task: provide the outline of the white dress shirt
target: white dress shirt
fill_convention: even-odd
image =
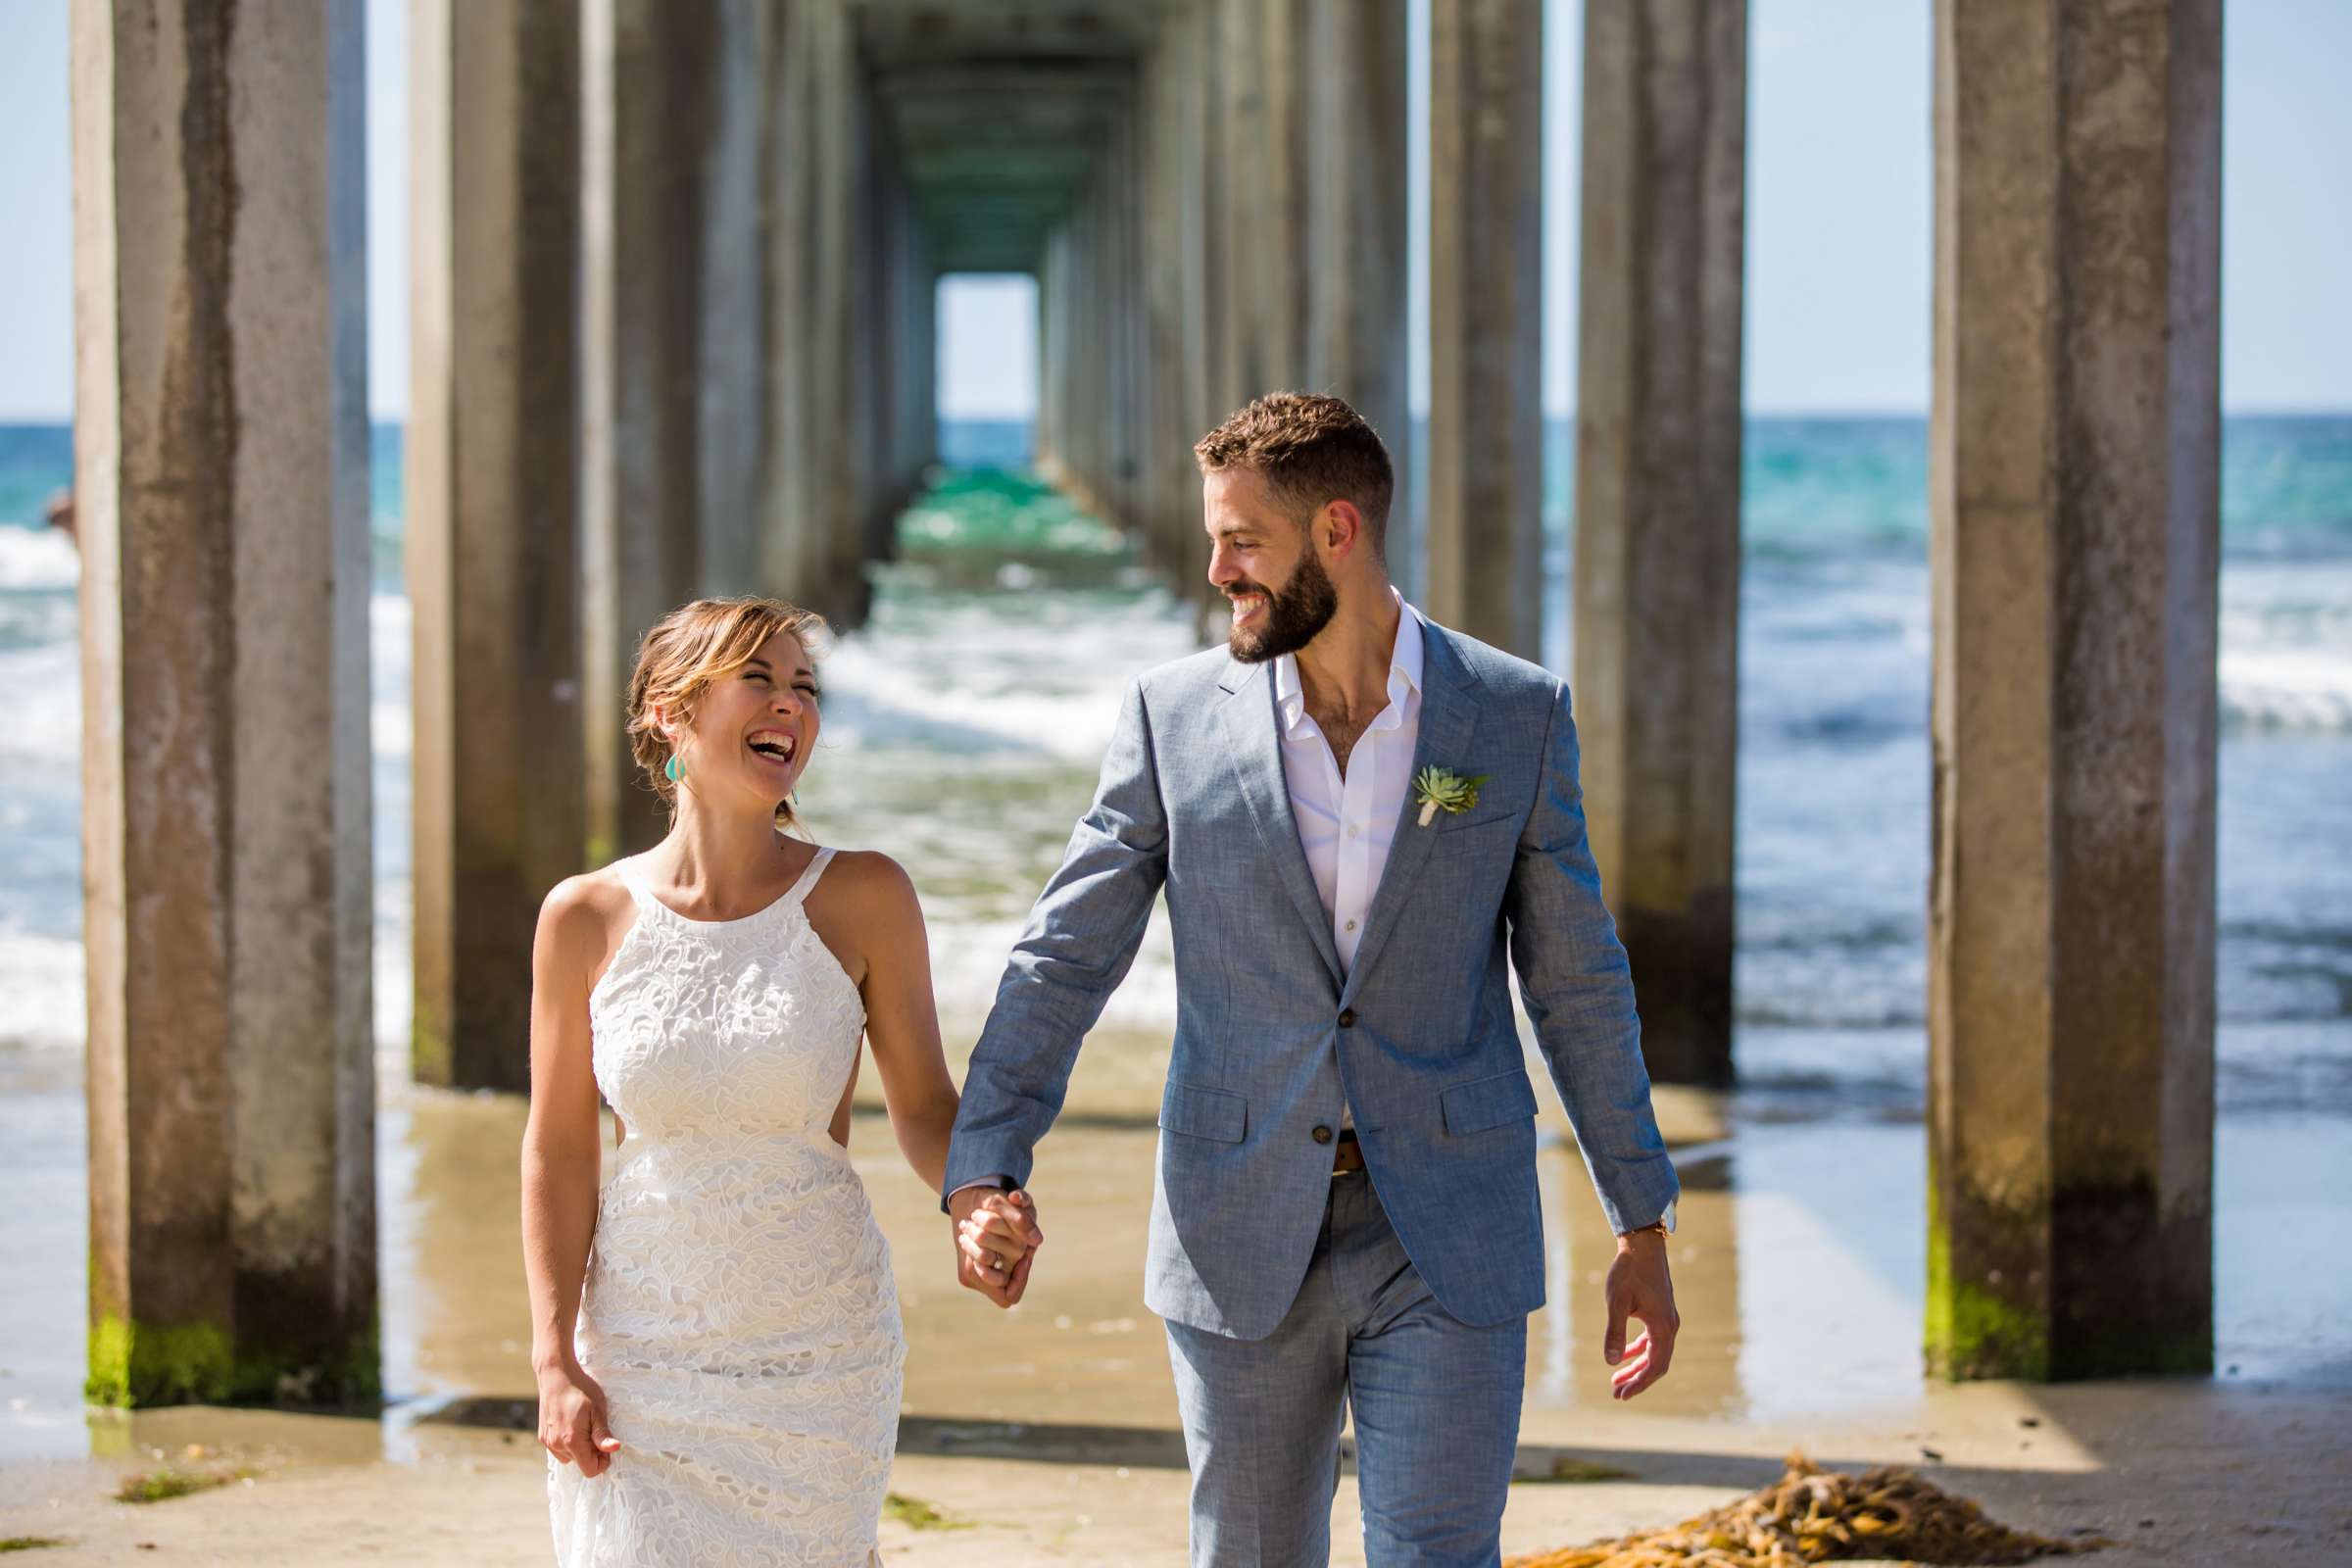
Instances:
[[[1418,736],[1425,644],[1418,614],[1397,596],[1400,616],[1388,673],[1388,704],[1356,740],[1344,777],[1325,735],[1308,711],[1295,655],[1280,655],[1274,665],[1275,694],[1282,726],[1281,752],[1287,787],[1299,838],[1344,967],[1351,969],[1405,802]]]
[[[1274,665],[1275,694],[1282,726],[1281,754],[1295,823],[1344,968],[1350,970],[1398,827],[1417,745],[1424,664],[1424,638],[1417,612],[1395,594],[1400,615],[1388,674],[1388,704],[1356,740],[1344,777],[1326,736],[1308,711],[1295,655],[1280,655]],[[1343,1126],[1353,1127],[1352,1106],[1343,1106]]]

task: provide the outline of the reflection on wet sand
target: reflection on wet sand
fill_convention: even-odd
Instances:
[[[481,1393],[528,1393],[534,1386],[528,1358],[530,1317],[519,1249],[519,1146],[527,1103],[521,1097],[444,1091],[389,1079],[381,1083],[378,1176],[381,1199],[384,1387],[392,1401]]]
[[[1547,1303],[1530,1319],[1529,1425],[1550,1428],[1543,1413],[1610,1409],[1612,1369],[1601,1355],[1606,1326],[1605,1278],[1617,1249],[1574,1144],[1553,1141],[1540,1154],[1539,1175],[1547,1230]],[[1716,1159],[1696,1170],[1685,1170],[1685,1191],[1677,1209],[1678,1233],[1669,1248],[1681,1323],[1669,1376],[1639,1397],[1649,1411],[1698,1416],[1739,1414],[1742,1401],[1737,1380],[1740,1334],[1737,1250],[1732,1244],[1731,1194],[1696,1178],[1723,1163]],[[1628,1342],[1642,1330],[1633,1324]]]

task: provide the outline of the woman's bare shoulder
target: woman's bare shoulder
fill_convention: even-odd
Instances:
[[[849,929],[886,938],[899,938],[921,925],[921,910],[912,880],[901,864],[885,853],[863,850],[837,851],[820,884],[811,892],[811,901]]]
[[[609,866],[564,879],[551,890],[543,904],[539,919],[540,939],[559,955],[589,964],[600,963],[618,932],[623,932],[634,917],[634,900],[616,867]]]

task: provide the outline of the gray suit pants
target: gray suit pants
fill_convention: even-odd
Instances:
[[[1466,1326],[1443,1309],[1405,1254],[1366,1174],[1336,1175],[1315,1253],[1298,1298],[1270,1337],[1247,1342],[1168,1323],[1172,1361],[1193,1477],[1191,1545],[1194,1568],[1322,1568],[1327,1562],[1344,1414],[1353,1415],[1367,1561],[1371,1568],[1492,1568],[1499,1562],[1499,1529],[1514,1458],[1525,1373],[1527,1325],[1523,1315],[1487,1329]]]

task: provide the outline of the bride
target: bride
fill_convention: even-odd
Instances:
[[[787,834],[791,794],[818,738],[818,691],[809,648],[819,617],[768,600],[696,601],[668,614],[645,636],[628,693],[635,757],[674,811],[670,833],[651,851],[559,885],[546,901],[534,939],[530,1107],[522,1156],[523,1239],[556,1555],[564,1568],[749,1563],[871,1564],[897,1429],[904,1347],[888,1250],[845,1148],[861,1033],[870,1045],[899,1145],[917,1175],[938,1190],[958,1100],[939,1041],[921,911],[906,874],[884,855],[824,850]],[[1024,1195],[991,1195],[992,1214],[958,1236],[959,1268],[1001,1306],[1019,1299],[1038,1234]],[[600,1191],[599,1092],[616,1113],[616,1166]]]

